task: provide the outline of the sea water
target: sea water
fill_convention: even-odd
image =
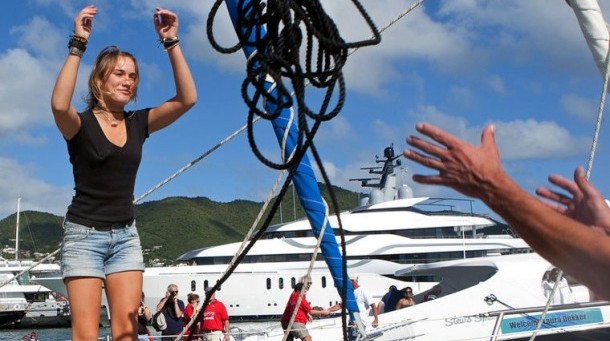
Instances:
[[[0,330],[0,340],[4,340],[17,341],[22,340],[24,336],[28,336],[26,340],[30,340],[30,335],[32,331],[35,331],[39,341],[64,341],[71,340],[71,328],[48,328],[46,329],[12,329]],[[105,340],[107,335],[110,335],[110,327],[100,327],[99,332],[99,340]]]
[[[10,329],[0,330],[0,340],[5,341],[17,341],[21,340],[27,335],[27,341],[32,331],[35,331],[39,341],[67,341],[71,340],[71,328],[49,328],[47,329]],[[239,340],[247,336],[254,334],[259,331],[267,330],[269,328],[279,326],[279,321],[269,321],[265,322],[237,322],[231,323],[231,330],[234,334],[234,340]],[[99,327],[98,340],[110,340],[111,331],[109,327]],[[159,333],[149,326],[149,328],[155,340],[162,340]]]

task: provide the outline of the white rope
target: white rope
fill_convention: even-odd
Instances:
[[[277,189],[285,173],[284,168],[280,172],[265,201],[249,230],[246,234],[240,246],[224,271],[221,277],[224,277],[230,269],[234,266],[238,259],[242,254],[248,243],[253,233],[256,229],[265,212],[266,212],[269,204],[274,197]],[[290,107],[290,113],[287,125],[281,143],[281,158],[285,161],[285,150],[290,128],[294,120],[294,111]],[[192,325],[195,319],[192,319],[183,329],[181,333],[175,338],[175,341],[179,341],[187,329],[188,330]],[[276,88],[276,83],[270,78],[266,79],[272,84],[267,91],[270,93]],[[295,147],[287,159],[292,159],[297,151]],[[256,118],[259,119],[260,115]]]
[[[325,210],[324,220],[322,221],[320,229],[320,233],[317,239],[317,242],[312,254],[306,275],[305,276],[304,284],[300,292],[299,298],[298,298],[296,303],[287,328],[284,334],[282,341],[286,341],[291,330],[302,300],[304,295],[307,290],[306,287],[306,282],[308,278],[311,282],[311,273],[316,260],[317,256],[324,233],[327,226],[328,219],[329,215],[329,209],[327,203],[322,199],[324,204]]]
[[[402,12],[379,30],[379,34],[383,33],[386,30],[401,19],[412,11],[425,1],[426,0],[419,0]],[[357,47],[353,48],[349,51],[348,56],[349,56],[354,53],[360,49],[360,47]],[[374,36],[370,37],[373,38]]]
[[[247,128],[247,124],[246,124],[234,132],[218,143],[213,147],[199,156],[171,175],[167,178],[147,191],[138,198],[134,199],[134,203],[137,203],[150,194],[169,182],[188,169],[206,157],[242,132]],[[261,117],[257,117],[251,122],[256,123]]]
[[[4,287],[6,285],[20,276],[35,267],[41,264],[41,263],[57,254],[60,250],[60,248],[46,256],[39,261],[33,264],[22,271],[15,275],[7,281],[1,284],[0,283],[0,288]]]
[[[605,100],[608,87],[608,83],[610,76],[610,49],[609,47],[605,62],[605,71],[600,102],[598,109],[597,117],[594,131],[593,138],[586,171],[586,178],[589,179],[591,173],[596,150],[599,137],[605,104]],[[530,341],[534,341],[547,313],[555,294],[558,289],[560,280],[563,276],[563,271],[559,270],[556,280],[547,300],[544,311],[542,313],[536,327],[531,336]]]
[[[586,174],[587,179],[589,179],[591,172],[596,149],[600,131],[601,127],[601,123],[603,119],[603,115],[605,104],[605,100],[608,87],[608,83],[610,76],[610,47],[608,53],[606,57],[605,64],[605,72],[604,79],[600,101],[594,133],[594,137],[591,148]]]

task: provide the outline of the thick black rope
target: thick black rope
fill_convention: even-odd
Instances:
[[[213,28],[216,15],[223,1],[216,0],[208,17],[207,24],[207,35],[212,46],[221,53],[233,53],[238,51],[244,46],[254,47],[256,51],[250,58],[247,64],[247,74],[242,85],[242,96],[249,109],[248,124],[256,116],[270,120],[277,118],[284,109],[294,107],[291,92],[296,100],[297,121],[298,128],[297,149],[303,148],[304,134],[309,131],[306,116],[318,122],[332,119],[339,113],[345,103],[345,83],[343,79],[342,69],[346,61],[349,48],[356,48],[380,43],[381,37],[375,25],[358,0],[351,0],[374,35],[372,39],[354,42],[345,42],[332,19],[326,14],[318,0],[239,0],[237,26],[242,29],[237,31],[239,43],[231,47],[221,47],[214,37]],[[286,169],[294,166],[294,160],[287,160],[281,163],[272,162],[261,153],[251,132],[249,140],[252,149],[259,160],[268,166],[277,169]],[[325,91],[324,100],[316,111],[307,101],[306,84],[310,84],[319,91]],[[272,95],[265,90],[266,77],[270,77],[276,84],[276,93]],[[267,100],[277,108],[272,112],[267,112],[264,107]],[[331,109],[331,102],[333,98],[337,100]],[[300,56],[304,47],[305,57]],[[262,32],[261,27],[265,27],[266,32]],[[305,65],[300,66],[303,58]]]
[[[305,153],[310,149],[319,168],[332,201],[332,207],[338,219],[342,253],[346,255],[345,238],[340,216],[340,211],[334,191],[313,141],[315,135],[322,122],[330,120],[339,114],[345,102],[345,84],[342,69],[346,62],[349,49],[378,44],[381,40],[380,33],[368,14],[358,0],[351,0],[374,35],[371,39],[347,43],[340,35],[335,23],[326,13],[318,0],[239,0],[237,26],[243,29],[237,31],[239,43],[231,47],[222,47],[216,42],[213,32],[214,21],[223,0],[216,0],[210,12],[207,22],[207,36],[213,48],[222,53],[235,53],[245,46],[253,47],[257,50],[248,58],[246,75],[241,88],[242,96],[249,109],[248,118],[248,140],[253,152],[262,163],[274,169],[287,169],[289,173],[262,226],[252,238],[234,263],[218,281],[207,296],[200,311],[195,318],[199,320],[209,302],[209,298],[229,277],[255,243],[267,229],[283,198]],[[285,109],[295,108],[293,94],[296,101],[296,111],[297,139],[293,156],[279,163],[270,161],[260,152],[254,136],[253,125],[256,116],[268,120],[273,120],[279,117]],[[324,98],[317,110],[312,110],[306,99],[306,88],[308,84],[324,92]],[[343,256],[342,264],[344,281],[340,291],[342,302],[346,301],[347,285],[347,261]],[[347,339],[345,304],[342,304],[343,337]],[[305,40],[305,66],[301,66],[301,48]],[[269,77],[274,83],[275,89],[273,94],[267,89]],[[269,103],[275,106],[273,113],[265,109]],[[308,118],[314,121],[310,129]]]

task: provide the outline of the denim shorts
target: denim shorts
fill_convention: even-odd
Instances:
[[[103,279],[109,274],[126,271],[144,271],[143,255],[139,237],[134,221],[130,226],[106,231],[101,231],[65,220],[64,225],[64,233],[61,248],[61,264],[62,278],[75,277],[98,277]]]

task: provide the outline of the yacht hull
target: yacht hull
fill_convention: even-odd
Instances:
[[[437,300],[423,301],[425,293],[414,290],[417,305],[379,315],[379,327],[367,329],[366,334],[369,340],[384,341],[403,339],[427,341],[446,340],[522,340],[529,339],[544,311],[547,300],[541,285],[543,275],[552,266],[536,254],[527,254],[444,262],[413,267],[402,271],[403,275],[411,274],[434,273],[444,277],[438,284],[444,289]],[[544,321],[535,340],[577,340],[581,337],[589,337],[593,340],[607,340],[610,326],[610,304],[606,302],[589,302],[588,289],[579,285],[573,285],[575,303],[552,305],[545,314]],[[314,340],[342,340],[342,329],[340,317],[314,321],[306,326]],[[245,340],[281,340],[284,332],[279,328]]]

